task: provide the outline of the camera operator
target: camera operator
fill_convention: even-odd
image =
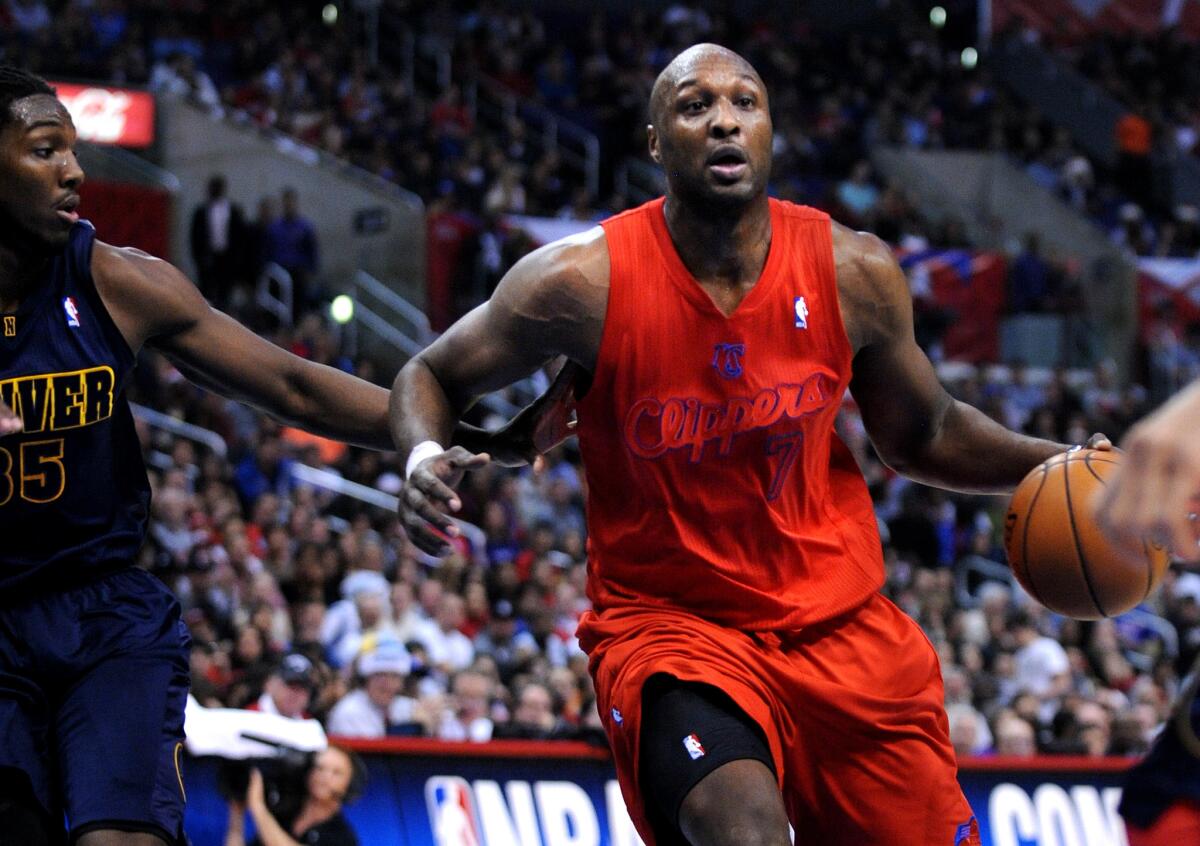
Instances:
[[[349,751],[332,745],[316,755],[306,781],[306,794],[295,815],[290,818],[283,814],[278,820],[269,808],[262,773],[256,769],[251,771],[245,802],[234,800],[229,801],[229,820],[224,846],[246,846],[244,831],[244,814],[248,810],[257,831],[257,838],[250,846],[304,846],[309,843],[324,846],[358,846],[358,838],[342,812],[343,803],[361,792],[365,775],[364,766]]]

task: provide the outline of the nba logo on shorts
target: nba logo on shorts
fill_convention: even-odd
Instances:
[[[63,307],[67,320],[68,327],[80,327],[79,312],[76,304],[73,298],[68,296],[63,299]]]
[[[430,822],[436,846],[484,846],[480,830],[472,792],[467,782],[462,777],[448,776],[434,776],[427,781],[425,790]]]
[[[690,757],[694,760],[704,757],[706,753],[697,735],[693,733],[685,737],[682,742]]]

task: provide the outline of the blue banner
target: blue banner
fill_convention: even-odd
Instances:
[[[607,758],[584,746],[512,742],[472,746],[413,741],[357,744],[371,775],[365,794],[345,811],[364,846],[638,846],[642,843],[631,823]],[[981,760],[963,765],[959,780],[978,820],[984,846],[1128,846],[1117,810],[1124,761],[1075,759]],[[186,768],[188,800],[186,828],[193,846],[223,846],[227,807],[216,793],[216,764],[209,760],[191,760]]]

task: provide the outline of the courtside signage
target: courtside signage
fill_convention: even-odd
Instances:
[[[70,113],[80,139],[94,143],[139,148],[153,144],[155,107],[153,95],[146,92],[114,87],[51,82],[56,89],[59,97]]]
[[[591,750],[577,756],[565,755],[552,744],[504,741],[493,744],[447,744],[406,741],[349,741],[364,757],[370,774],[364,796],[345,811],[361,842],[373,846],[641,846],[607,758]],[[1129,846],[1116,810],[1126,761],[1114,759],[980,758],[961,761],[959,781],[978,821],[982,846]],[[185,824],[193,846],[223,845],[227,807],[216,791],[216,766],[212,761],[191,759],[185,768],[188,796]]]

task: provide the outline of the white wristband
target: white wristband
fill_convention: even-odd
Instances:
[[[431,457],[439,455],[446,451],[441,445],[434,441],[430,440],[426,440],[413,448],[407,460],[405,475],[406,480],[411,476],[416,467],[422,462]]]

